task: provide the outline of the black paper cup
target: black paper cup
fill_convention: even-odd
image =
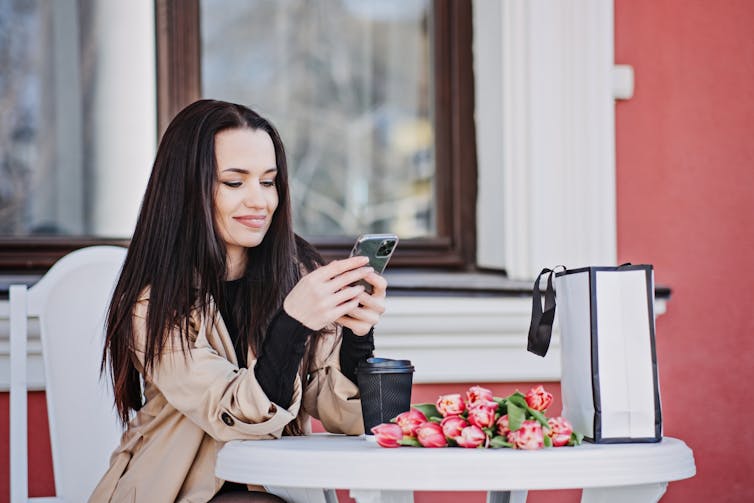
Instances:
[[[411,401],[412,380],[414,368],[409,360],[395,360],[383,358],[370,358],[360,363],[356,370],[357,379],[359,388],[364,425],[366,435],[372,435],[371,429],[377,425],[388,422],[401,413],[409,410]]]

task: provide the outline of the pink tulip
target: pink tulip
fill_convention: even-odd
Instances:
[[[521,427],[517,430],[513,431],[508,434],[508,441],[514,445],[514,448],[528,450],[540,449],[544,447],[544,436],[542,426],[538,421],[532,420],[528,420],[523,422]]]
[[[561,416],[548,419],[548,424],[549,428],[548,435],[551,438],[553,447],[558,447],[567,445],[571,437],[573,430],[572,426],[566,418]]]
[[[375,436],[376,441],[380,446],[388,448],[399,447],[399,443],[403,436],[403,431],[399,425],[391,423],[383,423],[372,428],[371,431]]]
[[[469,424],[460,416],[455,415],[453,416],[449,416],[444,418],[440,424],[441,427],[445,436],[445,437],[454,439],[461,434],[461,430],[463,430]]]
[[[455,438],[455,440],[459,446],[466,448],[476,448],[484,445],[487,438],[485,434],[478,426],[472,425],[466,427],[462,430],[460,435]]]
[[[506,414],[499,418],[496,424],[497,428],[497,432],[500,436],[507,437],[510,432],[509,421],[508,415]]]
[[[399,414],[395,419],[395,423],[399,425],[402,430],[404,435],[412,437],[416,437],[416,431],[420,425],[427,421],[426,416],[420,411],[416,409],[410,409],[409,411]]]
[[[445,417],[452,415],[460,415],[466,408],[463,400],[460,394],[448,394],[446,395],[441,395],[438,399],[436,405],[439,412]]]
[[[495,423],[495,416],[497,411],[498,405],[496,402],[479,402],[468,410],[468,421],[473,425],[475,425],[481,428],[491,428]]]
[[[430,422],[424,422],[417,430],[417,438],[420,444],[424,447],[447,447],[447,441],[443,433],[443,430],[439,424]]]
[[[466,405],[469,407],[475,406],[474,405],[479,402],[493,402],[493,395],[491,390],[484,388],[480,386],[471,386],[466,392]]]
[[[524,396],[529,407],[538,411],[544,411],[550,406],[553,400],[553,395],[545,390],[543,386],[540,385],[532,389]]]

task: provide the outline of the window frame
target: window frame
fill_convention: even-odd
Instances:
[[[435,150],[436,167],[435,190],[437,214],[437,238],[403,239],[391,260],[391,267],[433,267],[446,269],[469,270],[476,266],[476,211],[477,181],[474,112],[474,88],[472,42],[472,0],[433,0],[434,44],[432,51],[434,66],[435,100]],[[177,111],[201,97],[201,41],[199,0],[156,0],[158,108],[158,127],[161,135]],[[328,237],[306,236],[328,260],[343,257],[349,252],[355,237]]]
[[[471,0],[433,0],[434,42],[433,53],[435,90],[436,178],[437,238],[403,239],[391,262],[391,267],[455,270],[474,270],[476,266],[476,233],[477,169],[474,111],[474,87],[472,41],[473,32]],[[183,107],[201,97],[200,18],[199,0],[154,0],[155,16],[157,71],[157,117],[159,138],[173,116]],[[89,236],[0,236],[0,271],[4,273],[43,272],[64,255],[85,246],[108,244],[127,246],[130,239]],[[307,236],[327,260],[344,257],[352,245],[353,237],[325,237]]]

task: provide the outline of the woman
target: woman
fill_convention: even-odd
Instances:
[[[103,366],[111,371],[116,407],[126,429],[109,467],[89,501],[137,502],[280,501],[277,497],[214,478],[216,453],[227,440],[276,438],[284,434],[299,435],[307,432],[309,415],[319,419],[328,431],[359,435],[363,429],[354,367],[373,352],[372,329],[384,311],[386,281],[366,266],[367,258],[356,257],[324,265],[315,251],[292,231],[287,168],[283,143],[271,123],[244,106],[206,99],[189,105],[173,119],[160,144],[126,260],[110,306]],[[353,284],[362,278],[374,287],[371,295]]]

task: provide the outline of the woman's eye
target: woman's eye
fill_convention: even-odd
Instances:
[[[267,187],[274,187],[275,185],[275,181],[273,180],[263,180],[260,182],[262,186]]]
[[[225,182],[221,182],[225,185],[232,188],[237,188],[241,186],[242,184],[242,182],[238,181],[223,181]]]

